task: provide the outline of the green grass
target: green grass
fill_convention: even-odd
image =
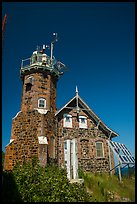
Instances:
[[[120,202],[124,202],[122,201],[129,202],[134,202],[135,200],[135,175],[133,175],[130,177],[122,177],[122,182],[119,182],[118,176],[115,175],[111,176],[109,174],[105,173],[101,174],[93,173],[83,173],[82,177],[84,178],[84,182],[88,192],[91,193],[92,197],[95,202],[116,202],[114,201]]]

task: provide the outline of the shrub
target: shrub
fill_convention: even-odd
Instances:
[[[10,188],[6,188],[8,187],[8,178],[4,176],[4,183],[6,184],[4,189],[3,198],[4,201],[13,201],[34,202],[77,202],[81,201],[86,202],[91,201],[91,197],[87,192],[85,187],[84,184],[79,184],[75,183],[71,184],[67,178],[67,174],[65,169],[61,169],[56,166],[58,165],[51,165],[47,166],[44,168],[40,166],[39,166],[38,162],[34,162],[30,163],[25,163],[21,166],[18,164],[13,170],[11,174],[10,172],[10,177],[12,177],[12,181],[10,185]],[[5,199],[7,191],[12,193],[10,194],[9,194],[8,198]],[[15,195],[17,194],[19,195],[16,199]],[[9,191],[11,187],[12,191]]]

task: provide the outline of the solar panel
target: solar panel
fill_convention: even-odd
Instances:
[[[111,148],[116,155],[119,159],[121,163],[126,164],[135,164],[135,159],[132,155],[131,153],[125,145],[117,142],[109,141],[108,142],[108,143]]]
[[[128,162],[127,158],[125,157],[127,156],[122,155],[121,157],[123,158],[125,162]]]

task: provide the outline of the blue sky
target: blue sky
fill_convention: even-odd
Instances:
[[[134,156],[135,152],[135,45],[135,3],[131,2],[125,2],[121,3],[117,2],[106,2],[98,3],[90,2],[79,2],[75,3],[71,2],[50,2],[30,2],[12,2],[8,3],[2,3],[2,18],[6,12],[8,17],[6,27],[6,31],[4,36],[4,40],[2,64],[2,150],[5,151],[5,147],[9,142],[11,134],[12,123],[12,119],[20,109],[22,89],[22,82],[20,79],[20,67],[22,59],[29,58],[38,45],[49,44],[53,38],[53,33],[58,32],[59,39],[54,48],[54,56],[70,68],[60,79],[57,86],[57,108],[59,109],[69,101],[75,94],[75,87],[78,85],[79,95],[102,120],[107,126],[119,134],[120,136],[112,140],[124,143],[129,149]]]

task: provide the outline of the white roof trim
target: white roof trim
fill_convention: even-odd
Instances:
[[[10,139],[10,141],[6,146],[6,147],[14,141],[16,139]]]
[[[21,111],[19,111],[16,115],[16,116],[11,119],[14,120],[18,115]]]
[[[68,104],[74,100],[76,96],[74,96],[69,102],[60,109],[55,113],[55,116],[60,112],[66,107],[67,107]]]
[[[102,125],[106,127],[106,129],[113,133],[114,134],[118,136],[118,134],[110,129],[98,116],[94,113],[88,105],[84,102],[80,96],[79,97],[79,98],[84,104],[87,108],[98,120],[99,123],[100,121],[100,125],[102,122]]]
[[[113,131],[108,127],[107,126],[91,109],[82,99],[79,95],[78,97],[80,103],[81,101],[85,107],[85,110],[86,108],[88,112],[89,110],[89,114],[95,117],[94,119],[98,122],[100,121],[100,124],[99,124],[104,130],[104,126],[106,130],[112,133],[116,136],[120,135],[119,134]],[[64,107],[67,107],[69,103],[71,103],[76,97],[75,95],[70,101],[55,113],[55,117],[56,116],[64,109],[66,108]]]

